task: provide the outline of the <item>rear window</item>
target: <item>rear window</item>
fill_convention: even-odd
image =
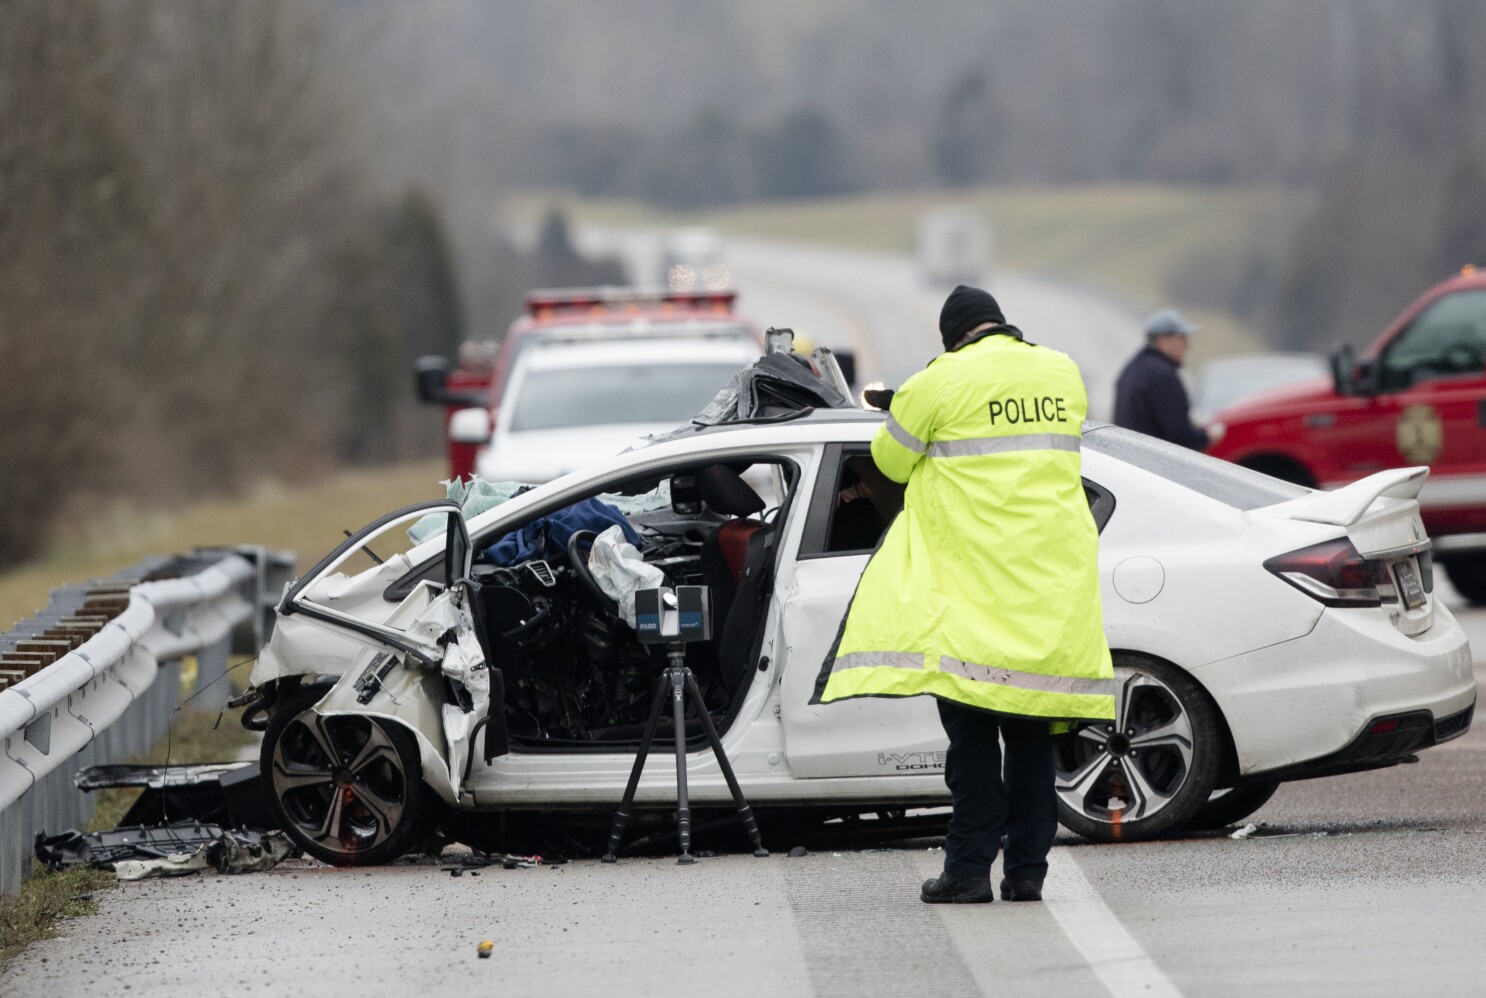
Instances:
[[[1106,424],[1092,424],[1085,427],[1083,442],[1085,448],[1102,453],[1235,508],[1246,511],[1271,505],[1307,494],[1309,490],[1217,458],[1143,434]]]

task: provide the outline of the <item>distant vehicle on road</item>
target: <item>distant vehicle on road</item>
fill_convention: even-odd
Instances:
[[[424,402],[444,406],[450,478],[467,478],[475,472],[476,455],[499,423],[503,398],[518,358],[535,345],[560,342],[597,344],[607,339],[680,341],[729,339],[753,343],[755,356],[762,350],[761,333],[735,310],[737,291],[667,291],[617,287],[536,290],[525,295],[525,312],[511,324],[502,340],[466,343],[461,349],[458,367],[451,368],[448,359],[436,356],[419,357],[415,367],[417,395]],[[467,411],[482,408],[485,414]]]
[[[1239,400],[1245,400],[1270,389],[1300,382],[1329,378],[1330,368],[1327,358],[1318,354],[1299,352],[1266,352],[1213,358],[1202,365],[1196,373],[1192,409],[1192,419],[1199,424],[1205,423],[1213,414]]]
[[[674,231],[667,236],[662,259],[662,280],[671,291],[725,290],[731,286],[731,272],[724,257],[721,237],[715,230],[705,227],[686,227]]]
[[[1331,378],[1302,382],[1230,404],[1210,416],[1209,424],[1221,434],[1207,452],[1301,485],[1331,489],[1383,469],[1411,465],[1429,465],[1432,473],[1419,498],[1424,523],[1435,544],[1435,555],[1458,591],[1472,603],[1486,604],[1486,275],[1471,267],[1423,292],[1359,357],[1347,346],[1330,356]]]
[[[916,258],[921,278],[929,284],[948,287],[960,284],[978,286],[985,281],[991,262],[991,235],[983,217],[973,209],[959,206],[945,206],[924,211],[918,222],[916,238]]]
[[[257,712],[270,710],[260,766],[281,826],[310,854],[335,864],[382,864],[413,847],[439,822],[487,848],[510,849],[499,836],[557,811],[611,814],[625,787],[665,658],[657,646],[643,643],[597,575],[609,562],[592,557],[593,534],[632,532],[638,558],[670,585],[705,584],[712,594],[715,639],[685,646],[712,720],[766,834],[791,822],[853,818],[908,830],[910,809],[945,805],[945,736],[930,698],[870,698],[816,707],[809,702],[820,668],[870,553],[902,504],[902,490],[875,473],[869,446],[886,413],[827,407],[696,426],[517,496],[466,520],[456,503],[432,501],[396,511],[356,533],[293,584],[280,603],[277,627],[251,674]],[[1086,492],[1101,535],[1100,575],[1106,632],[1114,650],[1117,723],[1086,727],[1061,742],[1056,760],[1061,823],[1094,840],[1138,839],[1239,821],[1264,804],[1280,782],[1392,765],[1468,730],[1477,694],[1466,634],[1432,594],[1431,550],[1414,501],[1427,469],[1387,470],[1334,492],[1317,492],[1115,427],[1090,424],[1082,440]],[[731,814],[734,799],[694,717],[686,726],[691,805],[702,813]],[[676,805],[674,773],[652,755],[636,803],[664,829]],[[436,513],[435,537],[409,546],[406,527]],[[956,664],[998,682],[1035,681],[978,664]]]

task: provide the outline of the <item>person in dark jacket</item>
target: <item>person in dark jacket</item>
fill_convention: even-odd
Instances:
[[[1194,449],[1204,449],[1212,442],[1208,431],[1191,423],[1187,392],[1177,372],[1187,352],[1190,334],[1198,328],[1185,320],[1177,310],[1167,308],[1154,313],[1146,322],[1147,345],[1129,361],[1117,379],[1114,412],[1114,424]]]

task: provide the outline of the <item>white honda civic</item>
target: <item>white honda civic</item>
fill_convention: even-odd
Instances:
[[[711,638],[671,647],[683,656],[739,783],[764,829],[804,814],[910,828],[916,811],[949,803],[942,772],[946,740],[930,699],[863,699],[812,707],[811,693],[865,563],[902,501],[902,490],[875,472],[868,445],[884,414],[838,408],[728,425],[694,425],[468,516],[452,501],[403,508],[361,530],[303,575],[283,596],[276,628],[251,676],[257,698],[244,722],[265,729],[261,764],[281,824],[310,853],[332,863],[382,863],[413,847],[441,820],[446,828],[507,827],[560,810],[607,814],[621,799],[667,663],[665,646],[643,642],[633,626],[637,587],[708,586]],[[1432,560],[1415,499],[1427,469],[1388,470],[1331,493],[1306,489],[1114,427],[1089,424],[1082,439],[1085,487],[1099,530],[1104,623],[1118,678],[1117,720],[1066,735],[1057,749],[1062,823],[1094,840],[1139,839],[1237,821],[1262,805],[1280,782],[1391,765],[1468,730],[1477,696],[1466,637],[1448,610],[1432,597]],[[681,723],[690,806],[727,812],[736,801],[695,711]],[[677,728],[669,713],[654,726],[661,752],[636,785],[636,814],[676,811],[679,779],[669,756]]]

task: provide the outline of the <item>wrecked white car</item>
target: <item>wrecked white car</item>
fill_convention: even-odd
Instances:
[[[715,638],[686,649],[729,758],[766,834],[787,809],[891,821],[949,800],[941,774],[945,737],[930,699],[869,699],[811,707],[811,692],[865,562],[901,503],[902,490],[875,473],[868,446],[884,414],[835,408],[731,425],[697,426],[508,499],[467,520],[458,503],[433,501],[395,512],[356,533],[285,592],[276,629],[254,670],[252,719],[266,726],[261,765],[282,825],[308,853],[335,864],[381,864],[411,848],[434,827],[569,811],[606,816],[622,796],[665,654],[641,642],[626,619],[625,586],[704,584],[712,591]],[[1085,486],[1100,530],[1105,625],[1120,682],[1117,724],[1085,728],[1063,740],[1058,761],[1063,824],[1085,836],[1134,839],[1239,820],[1261,806],[1281,781],[1393,764],[1468,729],[1476,694],[1465,634],[1433,596],[1430,551],[1414,501],[1425,469],[1387,471],[1333,493],[1315,492],[1113,427],[1089,425],[1083,443]],[[732,798],[695,717],[686,723],[691,804],[731,811]],[[645,768],[636,804],[662,812],[675,806],[676,778],[664,751]],[[675,735],[668,718],[657,735],[663,746]]]

